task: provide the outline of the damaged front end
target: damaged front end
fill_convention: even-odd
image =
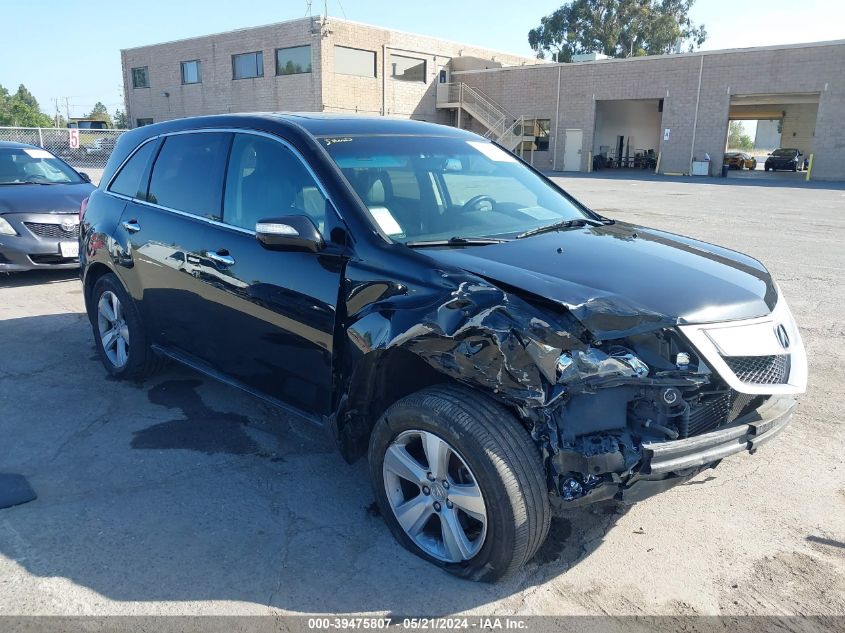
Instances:
[[[553,501],[560,507],[575,506],[611,498],[632,503],[684,482],[705,469],[715,467],[723,457],[746,450],[751,452],[780,431],[790,419],[796,401],[788,394],[779,397],[777,385],[787,384],[789,368],[766,376],[773,393],[744,393],[733,388],[708,363],[678,330],[667,328],[561,355],[558,382],[566,387],[562,403],[551,411],[548,426],[555,431],[543,443]]]
[[[390,292],[374,292],[372,283],[354,282],[354,271],[350,269],[347,336],[351,346],[349,380],[337,428],[341,444],[360,448],[344,451],[345,455],[363,452],[371,422],[381,414],[371,408],[379,398],[379,389],[397,382],[403,372],[445,377],[491,394],[516,413],[541,450],[551,499],[556,507],[571,507],[610,498],[630,502],[655,494],[714,466],[727,455],[745,450],[751,451],[785,427],[795,405],[792,395],[804,389],[779,389],[777,382],[788,383],[790,370],[766,378],[772,387],[746,389],[733,375],[726,381],[724,366],[700,353],[675,319],[630,306],[618,311],[609,301],[583,306],[563,305],[477,276],[435,270],[436,288],[392,285]],[[367,358],[376,366],[388,367],[398,350],[425,366],[397,365],[369,388],[361,378]],[[748,320],[754,323],[776,318],[787,322],[797,355],[804,355],[797,330],[784,303],[768,317]],[[401,391],[385,399],[391,401],[405,393]],[[372,293],[371,301],[358,300]]]

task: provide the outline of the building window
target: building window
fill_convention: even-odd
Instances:
[[[142,127],[144,126],[153,124],[154,121],[153,118],[140,118],[136,119],[136,127]]]
[[[391,77],[398,80],[414,82],[426,82],[426,60],[423,59],[391,54],[390,61]]]
[[[131,69],[133,88],[149,88],[148,67],[137,67]]]
[[[376,53],[372,51],[352,48],[336,45],[334,49],[335,53],[335,73],[365,77],[376,77]]]
[[[534,141],[535,147],[537,151],[549,151],[550,127],[550,119],[536,119],[533,133],[535,138]]]
[[[276,75],[287,75],[307,73],[312,73],[311,52],[311,45],[276,49]]]
[[[256,52],[234,55],[232,57],[233,79],[241,79],[248,78],[263,77],[263,52]]]
[[[181,62],[181,70],[182,84],[194,84],[202,82],[201,73],[201,62],[198,60],[194,60],[188,61]]]

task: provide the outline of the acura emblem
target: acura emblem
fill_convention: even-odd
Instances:
[[[786,329],[783,324],[779,324],[775,329],[775,333],[778,340],[783,349],[788,349],[790,344],[790,340]]]
[[[61,227],[63,231],[68,232],[73,232],[78,222],[74,219],[69,218],[61,220]]]

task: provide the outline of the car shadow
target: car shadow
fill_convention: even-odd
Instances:
[[[79,279],[79,268],[75,269],[51,270],[34,270],[10,273],[0,273],[0,288],[28,287],[63,282],[74,279]]]
[[[365,460],[350,465],[343,461],[326,431],[280,413],[234,389],[204,379],[186,369],[170,366],[161,375],[142,383],[110,380],[100,364],[83,314],[61,314],[0,321],[0,349],[4,350],[0,396],[0,437],[7,438],[0,453],[0,471],[25,475],[39,496],[35,501],[0,511],[0,554],[16,565],[5,564],[16,592],[42,593],[45,578],[64,578],[113,602],[237,601],[250,613],[265,613],[268,606],[292,612],[385,612],[397,615],[447,614],[482,607],[566,572],[594,552],[623,513],[614,505],[570,512],[552,522],[549,538],[532,561],[515,576],[497,584],[476,584],[453,577],[400,548],[374,509]],[[0,598],[0,608],[10,608],[19,597]]]

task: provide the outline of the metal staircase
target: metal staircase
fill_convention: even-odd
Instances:
[[[494,140],[511,151],[515,151],[525,141],[533,141],[534,137],[525,135],[527,119],[523,116],[515,117],[499,104],[480,90],[462,82],[439,84],[437,88],[437,108],[444,108],[462,110],[481,123],[487,130],[484,136]]]

